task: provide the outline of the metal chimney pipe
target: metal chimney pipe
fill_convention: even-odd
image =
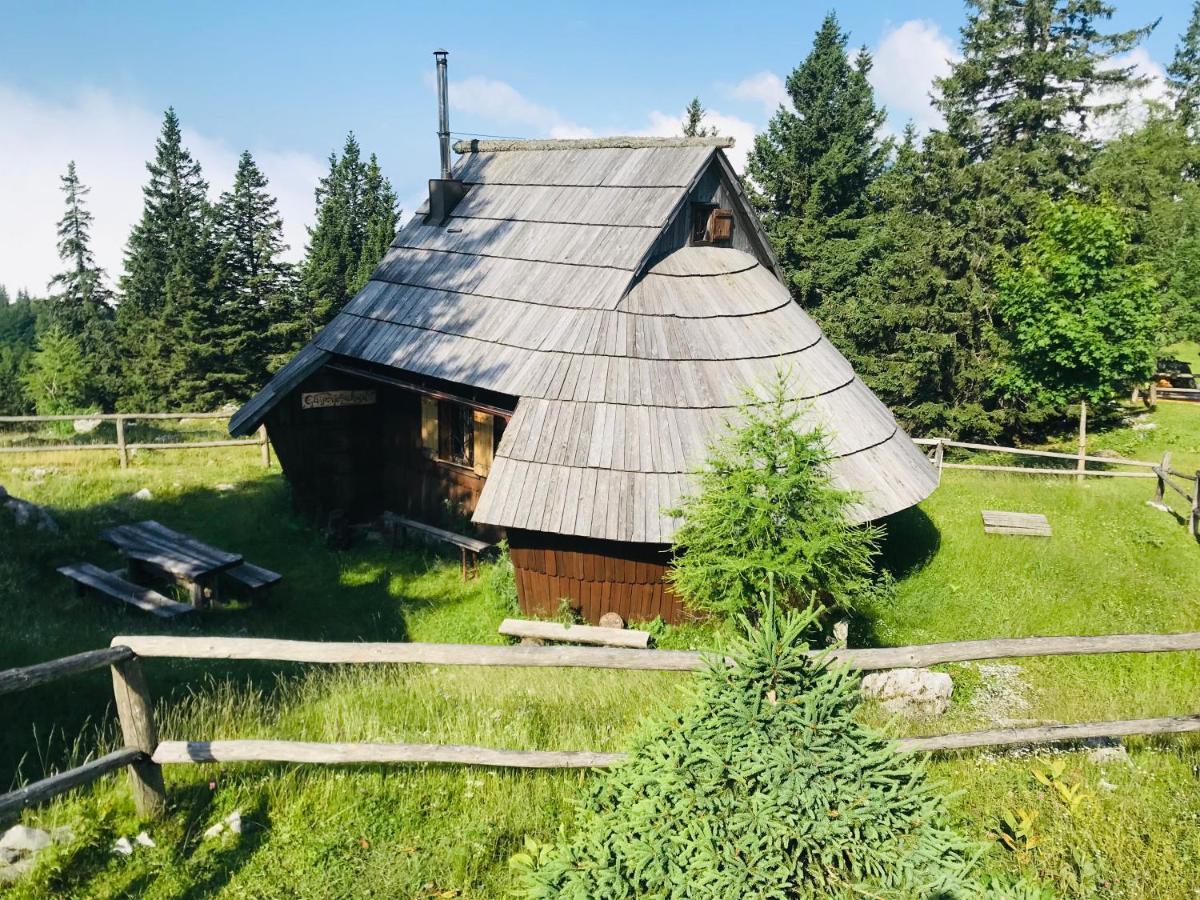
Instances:
[[[437,69],[438,113],[438,131],[441,169],[441,178],[445,180],[453,179],[450,160],[450,139],[448,105],[447,65],[447,51],[437,49],[434,53]]]

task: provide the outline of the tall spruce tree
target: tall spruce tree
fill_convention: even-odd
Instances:
[[[374,155],[364,164],[356,137],[351,133],[347,138],[340,156],[331,153],[328,173],[316,187],[316,223],[309,231],[309,242],[301,276],[298,340],[306,340],[319,328],[328,322],[365,283],[394,237],[398,215],[394,191],[382,172]]]
[[[1200,121],[1200,0],[1193,3],[1191,16],[1188,27],[1176,47],[1173,60],[1168,69],[1168,81],[1173,91],[1176,114],[1186,129],[1193,132]]]
[[[367,283],[371,274],[383,258],[395,237],[398,217],[397,198],[388,179],[384,176],[375,154],[371,154],[365,170],[362,215],[364,220],[362,245],[360,251],[357,271],[350,293],[356,293]]]
[[[247,150],[241,154],[232,189],[223,193],[214,210],[214,233],[218,248],[210,288],[216,295],[217,319],[213,329],[218,365],[209,377],[210,388],[228,400],[245,399],[266,380],[269,360],[287,348],[279,345],[277,323],[290,320],[293,289],[293,266],[279,258],[286,250],[276,198],[268,192],[269,182]]]
[[[748,188],[783,267],[794,297],[806,307],[817,307],[854,262],[859,220],[865,211],[867,190],[886,164],[889,147],[876,136],[886,113],[875,104],[868,78],[872,60],[864,48],[851,63],[846,54],[848,35],[841,30],[835,14],[829,13],[818,30],[810,54],[790,75],[786,84],[793,108],[781,107],[771,120],[766,132],[757,136],[747,162]]]
[[[121,403],[127,408],[158,409],[204,406],[214,398],[203,387],[214,349],[206,335],[217,318],[208,286],[215,254],[205,180],[200,165],[183,145],[179,120],[173,109],[166,111],[153,162],[146,163],[150,179],[144,189],[144,209],[128,240],[118,317],[123,366]]]
[[[945,116],[949,133],[979,161],[1005,149],[1019,151],[1008,155],[1006,166],[1018,165],[1026,178],[1059,193],[1082,174],[1093,148],[1087,129],[1094,118],[1116,112],[1125,103],[1121,92],[1140,83],[1131,66],[1113,66],[1113,57],[1132,48],[1153,26],[1117,32],[1101,32],[1096,24],[1111,19],[1115,9],[1104,0],[968,0],[968,20],[962,31],[961,57],[948,76],[937,81],[937,105]]]
[[[104,407],[111,406],[115,385],[114,356],[112,351],[113,321],[112,295],[105,285],[105,273],[96,263],[90,247],[90,229],[94,218],[85,205],[89,189],[79,179],[74,161],[70,161],[61,182],[66,204],[64,215],[58,224],[58,253],[66,268],[50,281],[53,323],[75,342],[88,365],[86,404]]]

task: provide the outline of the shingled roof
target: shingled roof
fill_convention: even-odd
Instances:
[[[861,493],[856,519],[873,519],[912,505],[932,492],[937,477],[927,461],[779,280],[775,260],[721,150],[725,139],[631,139],[601,141],[460,143],[455,176],[470,188],[444,226],[425,225],[422,210],[402,229],[365,289],[230,423],[235,434],[251,432],[274,403],[323,365],[338,358],[367,362],[519,398],[473,517],[478,523],[620,541],[669,543],[678,522],[661,514],[688,491],[707,444],[741,404],[746,386],[770,382],[781,369],[809,424],[822,424],[832,436],[834,480]],[[685,246],[661,256],[662,239],[679,220],[693,191],[704,177],[719,177],[751,232],[745,249]]]

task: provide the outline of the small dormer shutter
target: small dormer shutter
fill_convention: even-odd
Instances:
[[[710,214],[707,227],[707,241],[714,242],[728,241],[732,238],[733,215],[731,210],[718,208],[713,210]]]
[[[493,415],[476,410],[474,414],[474,470],[476,474],[485,477],[489,474],[494,455],[494,430]]]

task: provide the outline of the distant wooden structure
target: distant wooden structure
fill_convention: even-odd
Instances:
[[[982,516],[985,534],[998,534],[1049,537],[1052,533],[1050,525],[1045,515],[1032,513],[1022,513],[988,510],[982,510]]]
[[[822,425],[832,436],[833,478],[862,497],[853,518],[870,521],[913,505],[935,489],[938,474],[807,314],[792,301],[767,239],[724,153],[729,138],[620,138],[574,141],[472,141],[454,145],[461,158],[451,176],[431,183],[431,201],[401,231],[366,287],[230,421],[233,435],[248,435],[265,423],[298,505],[322,518],[336,511],[354,521],[388,511],[457,532],[468,518],[482,538],[508,537],[523,611],[553,615],[564,598],[592,624],[610,610],[628,621],[680,621],[684,609],[663,578],[678,521],[663,513],[690,492],[709,443],[736,414],[746,388],[772,381],[781,370],[808,426]]]

